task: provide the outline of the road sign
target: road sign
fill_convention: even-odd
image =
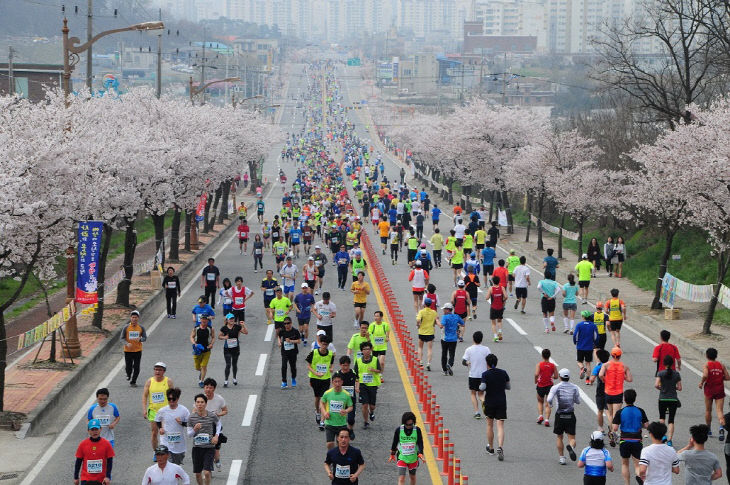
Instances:
[[[361,65],[361,61],[360,58],[356,57],[354,58],[348,58],[347,63],[348,66],[359,66]]]

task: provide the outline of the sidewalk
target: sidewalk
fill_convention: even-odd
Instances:
[[[38,345],[23,350],[27,353],[5,373],[6,386],[4,394],[5,410],[33,416],[39,409],[48,405],[48,399],[71,374],[81,371],[87,362],[109,338],[114,338],[115,330],[128,321],[129,308],[109,304],[105,307],[102,332],[91,326],[92,315],[77,315],[82,357],[74,359],[76,366],[64,365],[61,353],[61,345],[57,345],[57,361],[55,365],[47,362],[50,351],[50,341],[45,342],[38,357],[39,363],[33,366],[33,361],[38,350]],[[238,224],[234,213],[223,225],[216,225],[210,234],[199,233],[201,248],[198,252],[180,252],[181,263],[167,265],[174,267],[179,275],[184,265],[202,251],[231,224]],[[133,278],[130,294],[130,304],[137,308],[151,298],[158,290],[152,288],[149,276],[141,275]],[[238,200],[252,205],[256,196],[242,190],[238,195]],[[108,301],[114,301],[116,291],[106,296]]]

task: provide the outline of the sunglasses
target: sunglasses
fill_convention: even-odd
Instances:
[[[172,402],[177,401],[177,398],[175,397],[169,397],[168,395],[167,400]]]
[[[413,427],[415,423],[411,422],[412,423],[405,423],[404,426],[409,427]]]

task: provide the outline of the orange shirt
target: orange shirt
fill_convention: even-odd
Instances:
[[[382,220],[378,225],[380,238],[381,237],[388,237],[389,233],[390,225],[388,221],[386,220]]]
[[[499,284],[503,287],[507,288],[508,276],[508,271],[506,267],[498,266],[500,267],[495,268],[494,271],[493,275],[499,277],[500,279]]]

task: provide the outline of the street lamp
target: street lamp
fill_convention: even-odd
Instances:
[[[68,19],[64,17],[62,30],[63,38],[63,56],[64,64],[63,79],[64,99],[68,107],[68,97],[71,91],[70,82],[71,73],[79,59],[79,54],[89,49],[100,38],[116,33],[128,31],[140,31],[159,30],[164,28],[163,22],[158,21],[138,23],[127,27],[100,32],[85,43],[80,45],[81,40],[77,37],[69,37]],[[78,357],[81,353],[80,343],[78,339],[78,332],[76,318],[72,313],[66,325],[66,342],[65,351],[69,357]],[[75,249],[69,245],[66,252],[66,284],[67,288],[66,305],[75,300]]]
[[[237,101],[235,98],[235,94],[232,94],[232,98],[231,99],[233,107],[235,108],[237,104],[241,104],[248,100],[255,99],[263,98],[263,95],[257,95],[249,97],[247,97]]]
[[[207,83],[197,88],[193,88],[193,79],[190,75],[189,82],[190,101],[194,106],[194,96],[195,96],[203,92],[210,86],[217,83],[228,82],[236,82],[241,80],[237,77],[227,78],[220,80],[214,80]]]

